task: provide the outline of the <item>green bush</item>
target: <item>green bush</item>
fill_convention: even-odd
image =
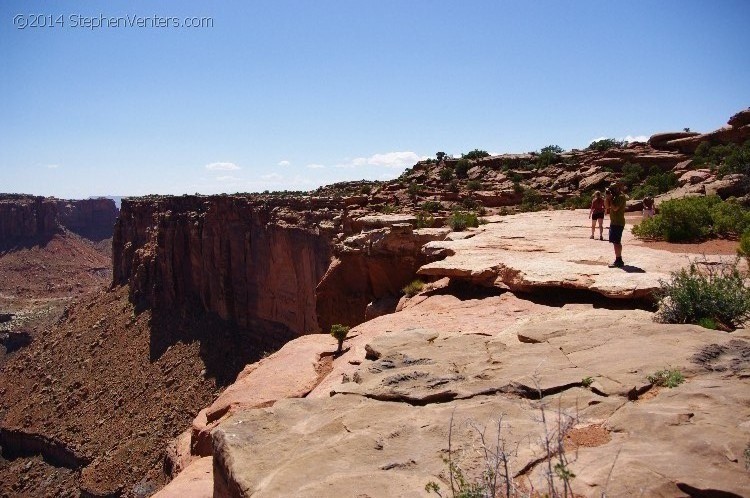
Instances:
[[[331,326],[330,334],[338,341],[338,346],[336,354],[341,354],[343,346],[343,343],[347,336],[350,329],[350,327],[339,324],[335,324]]]
[[[442,168],[439,172],[439,179],[445,182],[449,181],[453,179],[453,170],[452,168],[444,167],[446,168]]]
[[[472,191],[477,191],[481,189],[482,187],[481,182],[477,180],[470,180],[467,184],[467,188]]]
[[[676,387],[684,382],[684,378],[680,371],[676,369],[666,369],[655,372],[654,374],[647,376],[649,382],[655,386],[663,386],[671,389]]]
[[[408,194],[414,197],[418,196],[423,190],[423,186],[421,184],[415,183],[410,183],[407,189]]]
[[[589,150],[605,151],[606,150],[617,147],[621,147],[625,145],[625,142],[610,138],[606,138],[596,141],[592,142],[588,147]]]
[[[470,160],[474,160],[490,156],[490,155],[487,151],[478,149],[475,149],[465,154],[462,154],[462,158],[464,158]]]
[[[536,163],[537,167],[544,167],[553,164],[558,163],[560,159],[559,154],[563,152],[562,148],[556,145],[548,145],[550,146],[543,147],[540,151],[537,158]]]
[[[454,193],[459,192],[459,182],[454,179],[449,182],[448,187],[448,191],[452,192]]]
[[[643,167],[638,164],[633,164],[628,162],[623,165],[622,170],[623,177],[622,178],[623,183],[630,188],[637,183],[641,181],[644,173]]]
[[[425,201],[422,205],[422,210],[432,213],[437,212],[441,209],[442,209],[442,205],[439,201],[429,200],[430,201]]]
[[[479,220],[477,214],[472,212],[458,211],[454,211],[448,219],[448,224],[452,230],[457,232],[462,231],[469,227],[479,227]]]
[[[745,279],[735,263],[705,264],[691,263],[689,267],[672,273],[669,281],[660,281],[660,289],[657,294],[661,304],[656,318],[663,323],[699,323],[709,318],[719,328],[731,329],[741,324],[750,317],[750,290],[745,284]]]
[[[536,211],[541,210],[543,206],[542,198],[538,191],[531,189],[525,189],[523,192],[522,199],[520,207],[523,211]]]
[[[456,177],[461,178],[466,178],[467,174],[470,164],[468,159],[460,159],[456,164],[455,169],[455,173]]]
[[[416,295],[423,290],[425,283],[417,279],[405,286],[402,290],[407,297],[412,297]]]
[[[421,211],[416,214],[415,228],[419,229],[420,228],[430,228],[434,226],[435,222],[435,218],[430,214],[424,211]]]
[[[695,166],[706,165],[716,165],[720,174],[737,173],[750,174],[750,139],[741,145],[735,144],[720,145],[707,142],[701,143],[696,150],[693,157],[693,162]]]
[[[665,240],[669,242],[694,242],[717,236],[731,236],[743,233],[750,225],[750,212],[738,203],[730,201],[723,201],[717,196],[707,196],[703,197],[689,197],[666,201],[660,205],[658,214],[652,218],[644,220],[639,224],[633,227],[633,234],[639,238],[659,240]]]
[[[738,256],[744,257],[750,267],[750,229],[747,229],[742,235],[739,242],[739,246],[737,250]]]

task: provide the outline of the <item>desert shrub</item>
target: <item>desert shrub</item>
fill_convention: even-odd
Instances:
[[[421,184],[415,183],[410,183],[407,189],[408,194],[414,197],[418,196],[423,190],[423,186]]]
[[[442,204],[438,201],[430,200],[426,201],[422,204],[422,210],[425,211],[432,213],[437,212],[442,208]]]
[[[737,252],[738,256],[744,257],[750,267],[750,228],[744,232],[740,238],[738,247]]]
[[[536,163],[538,167],[543,167],[559,162],[559,154],[563,152],[562,148],[556,145],[548,145],[550,146],[543,147],[540,151],[537,158]]]
[[[389,204],[383,204],[379,209],[380,212],[384,214],[391,214],[395,213],[399,210],[396,206]]]
[[[724,201],[716,204],[710,208],[710,214],[713,225],[713,234],[721,237],[738,236],[750,228],[750,212],[737,203],[732,201]]]
[[[746,174],[750,173],[750,139],[741,145],[735,144],[720,145],[708,142],[704,142],[699,145],[696,150],[693,157],[693,163],[698,166],[703,165],[713,165],[717,166],[720,174],[735,173],[739,173]]]
[[[458,211],[454,211],[450,216],[448,220],[448,224],[452,230],[458,232],[470,227],[479,227],[479,220],[477,214],[472,212]]]
[[[416,295],[421,292],[425,285],[422,281],[417,279],[405,286],[402,290],[407,297],[412,297]]]
[[[684,377],[678,369],[663,369],[647,377],[649,382],[655,386],[660,386],[667,387],[671,389],[676,387],[684,382]]]
[[[453,179],[453,169],[451,168],[445,167],[440,170],[438,175],[439,175],[440,180],[445,182],[449,181]]]
[[[633,234],[640,238],[661,239],[671,242],[686,242],[706,239],[711,233],[712,223],[710,212],[711,207],[722,201],[716,196],[707,196],[705,197],[689,197],[666,201],[660,205],[658,214],[652,218],[644,220],[639,224],[633,227]]]
[[[513,182],[513,189],[515,193],[522,193],[524,190],[523,186],[520,183],[520,175],[518,180],[514,179]]]
[[[438,162],[443,160],[446,156],[446,153],[441,151],[436,153],[436,158]]]
[[[372,189],[371,185],[362,185],[360,188],[360,194],[365,195],[367,195],[371,193]]]
[[[588,147],[589,150],[605,151],[606,150],[617,147],[621,147],[625,145],[625,142],[610,138],[606,138],[596,141],[592,142]]]
[[[341,354],[343,346],[343,343],[347,336],[350,329],[350,327],[339,324],[335,324],[331,326],[330,334],[338,341],[338,345],[337,349],[336,354]]]
[[[461,204],[465,209],[472,210],[476,210],[481,207],[479,202],[476,200],[469,197],[467,197],[462,200]]]
[[[638,164],[634,164],[627,162],[622,167],[622,175],[623,173],[622,182],[630,188],[637,183],[640,182],[644,174],[644,168]]]
[[[537,190],[531,189],[524,189],[522,199],[520,207],[523,211],[539,211],[542,207],[542,200],[541,196]]]
[[[430,214],[424,211],[421,211],[416,214],[415,228],[419,229],[420,228],[430,228],[434,226],[435,222],[435,218]]]
[[[644,185],[640,186],[637,186],[632,189],[630,193],[630,197],[634,199],[642,199],[648,196],[654,197],[660,193],[657,188],[650,185]]]
[[[633,227],[633,234],[640,238],[660,240],[665,240],[669,242],[685,242],[698,241],[717,236],[735,236],[744,232],[750,225],[750,211],[734,201],[723,201],[717,196],[705,196],[669,200],[661,204],[658,214],[652,218],[644,220],[639,224]]]
[[[584,193],[579,196],[570,197],[566,199],[562,202],[562,207],[565,208],[576,208],[574,209],[588,208],[591,206],[592,194],[588,193]]]
[[[586,377],[581,380],[581,385],[586,388],[590,387],[593,383],[594,379],[591,377]]]
[[[467,174],[470,164],[468,159],[462,158],[456,163],[455,168],[455,173],[456,177],[461,178],[466,178]]]
[[[459,192],[459,182],[454,179],[449,182],[448,187],[448,191],[452,192],[454,193]]]
[[[738,268],[738,260],[733,263],[707,264],[691,263],[689,267],[672,273],[669,281],[661,280],[657,296],[660,300],[660,306],[656,318],[663,323],[698,323],[704,319],[711,319],[716,326],[727,329],[733,328],[741,324],[750,317],[750,289],[746,286],[744,277]]]
[[[481,189],[482,187],[481,182],[477,180],[470,180],[467,184],[467,188],[472,191],[477,191]]]
[[[462,158],[464,158],[470,160],[474,160],[490,156],[490,155],[487,151],[478,149],[475,149],[465,154],[462,154]]]

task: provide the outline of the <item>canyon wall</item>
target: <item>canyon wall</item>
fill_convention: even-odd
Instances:
[[[0,242],[16,242],[20,240],[50,237],[64,229],[68,230],[89,239],[97,241],[111,237],[118,211],[113,200],[105,198],[100,198],[77,200],[68,200],[20,194],[0,194]]]
[[[139,306],[154,309],[187,306],[199,306],[241,326],[250,326],[255,318],[281,323],[297,335],[319,331],[316,309],[315,289],[328,267],[332,253],[332,240],[342,227],[341,210],[331,201],[333,209],[315,205],[314,200],[284,199],[269,200],[256,196],[154,197],[124,200],[113,238],[113,285],[129,285],[131,300]]]

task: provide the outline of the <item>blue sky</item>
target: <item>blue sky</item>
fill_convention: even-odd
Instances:
[[[750,105],[750,2],[744,1],[419,1],[237,1],[3,0],[0,4],[0,191],[76,198],[89,196],[236,192],[311,188],[334,181],[395,178],[418,158],[442,151],[455,155],[476,148],[497,152],[524,152],[555,143],[565,148],[584,147],[596,137],[636,137],[688,127],[701,132],[721,127],[731,114]],[[210,17],[214,27],[127,27],[127,22],[156,16],[164,18]],[[79,26],[105,21],[121,26],[92,28]]]

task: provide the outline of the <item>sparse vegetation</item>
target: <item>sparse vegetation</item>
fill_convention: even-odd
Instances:
[[[604,151],[612,148],[621,147],[625,145],[625,141],[621,141],[611,138],[607,138],[598,140],[591,143],[588,147],[589,151],[590,150]]]
[[[479,227],[479,219],[476,213],[461,211],[454,211],[450,216],[448,220],[448,224],[452,230],[458,232],[470,227]]]
[[[482,186],[481,182],[477,180],[470,180],[467,184],[467,188],[472,191],[476,191],[481,190]]]
[[[431,214],[424,211],[421,211],[416,214],[415,228],[419,229],[422,228],[430,228],[434,226],[435,222],[435,218]]]
[[[684,382],[684,377],[678,369],[665,369],[656,372],[653,374],[647,377],[649,382],[655,386],[667,387],[671,389],[676,387]]]
[[[407,297],[412,297],[416,295],[423,290],[425,284],[421,280],[417,279],[405,286],[402,290]]]
[[[582,379],[581,384],[583,387],[588,388],[593,384],[594,379],[591,377],[586,377]]]
[[[739,242],[739,246],[737,250],[737,255],[744,258],[750,267],[750,230],[746,230],[742,235]]]
[[[468,170],[470,166],[469,159],[463,158],[456,163],[454,172],[457,178],[466,178]]]
[[[658,214],[652,218],[644,220],[639,224],[633,227],[633,234],[642,239],[664,240],[671,242],[688,242],[704,240],[713,237],[730,237],[737,236],[750,227],[750,211],[734,201],[723,201],[717,196],[703,196],[669,200],[661,204]]]
[[[336,355],[341,355],[343,347],[343,343],[347,336],[350,329],[350,327],[339,324],[335,324],[331,326],[330,334],[338,341],[338,345]]]
[[[479,159],[485,157],[489,157],[490,155],[487,151],[478,149],[475,149],[465,154],[462,154],[462,158],[464,158],[470,160],[474,160]]]
[[[454,173],[453,169],[448,167],[444,167],[438,173],[440,180],[445,182],[449,181],[453,179]]]
[[[422,204],[422,210],[428,212],[432,213],[437,212],[441,209],[442,209],[442,205],[439,201],[430,200],[426,201]]]
[[[389,204],[384,204],[379,208],[379,212],[383,214],[393,214],[397,212],[398,212],[398,208],[396,206]]]
[[[537,211],[543,208],[543,201],[541,196],[538,191],[529,188],[524,190],[520,207],[521,211]]]
[[[695,166],[706,165],[710,165],[721,175],[732,173],[750,174],[750,139],[741,145],[735,144],[730,144],[724,145],[705,142],[701,143],[697,148],[692,159]]]
[[[413,197],[417,197],[424,189],[423,185],[413,182],[412,183],[411,182],[407,188],[407,190],[408,194]]]
[[[664,323],[693,323],[714,324],[714,328],[731,329],[744,323],[750,316],[750,289],[746,286],[744,276],[738,268],[738,260],[732,264],[726,263],[715,264],[692,262],[689,267],[673,272],[669,281],[660,281],[661,287],[657,295],[660,300],[660,306],[655,318]]]
[[[559,155],[564,151],[560,146],[556,145],[548,145],[550,146],[543,147],[540,151],[537,158],[536,163],[537,167],[544,167],[553,164],[558,163],[560,159]]]

